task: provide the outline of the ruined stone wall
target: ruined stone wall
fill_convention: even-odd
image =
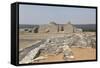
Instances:
[[[84,31],[80,28],[78,28],[74,27],[74,31],[75,33],[78,32],[82,32]]]
[[[40,25],[38,29],[38,33],[44,33],[49,32],[48,27],[48,25],[46,24],[44,25]]]
[[[64,33],[73,33],[74,31],[73,25],[72,25],[68,23],[69,24],[65,24],[63,27],[64,29]]]
[[[58,33],[58,25],[53,24],[50,24],[48,25],[49,33]]]
[[[38,31],[40,33],[57,33],[58,31],[58,25],[56,24],[47,24],[43,25],[40,25]]]
[[[32,33],[38,33],[38,31],[39,27],[35,27],[32,29]]]
[[[34,29],[29,29],[26,31],[25,32],[29,31],[27,32],[39,33],[61,33],[59,32],[63,33],[61,32],[65,33],[69,33],[78,32],[82,32],[82,29],[78,28],[77,28],[70,23],[66,24],[60,24],[51,23],[47,24],[40,25],[37,27],[32,28]]]
[[[64,28],[62,24],[59,24],[58,27],[58,31],[60,32],[64,31]]]

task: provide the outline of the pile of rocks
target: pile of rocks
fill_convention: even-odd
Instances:
[[[35,61],[40,59],[41,61],[41,57],[40,57],[41,55],[43,60],[45,60],[45,57],[43,58],[44,55],[47,54],[52,54],[57,55],[61,53],[63,53],[63,59],[66,61],[72,61],[70,60],[74,59],[73,53],[71,49],[71,47],[74,47],[87,48],[87,47],[96,48],[96,35],[93,35],[89,36],[83,33],[82,34],[76,33],[72,34],[66,34],[65,36],[61,37],[53,37],[48,39],[42,44],[29,52],[27,56],[25,58],[24,57],[22,61],[19,62],[21,63],[25,63],[26,60],[27,62],[28,63],[35,62]]]
[[[96,47],[96,35],[87,36],[86,34],[82,34],[74,33],[76,34],[72,34],[70,35],[68,34],[62,37],[56,37],[47,39],[46,43],[44,44],[46,44],[46,48],[49,48],[48,51],[51,47],[51,49],[59,47],[59,46],[68,45],[70,47],[78,47],[85,48],[83,47],[87,48],[85,47],[91,47],[92,48]],[[52,48],[52,47],[53,47],[54,48]]]

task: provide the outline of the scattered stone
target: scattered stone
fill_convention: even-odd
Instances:
[[[68,45],[64,45],[63,48],[63,55],[64,53],[63,59],[67,61],[72,60],[74,58],[72,50],[70,49]]]
[[[20,62],[20,64],[25,63],[31,63],[33,59],[34,59],[40,55],[40,48],[41,50],[44,46],[45,48],[45,44],[40,45],[39,47],[37,47],[29,52]]]
[[[26,63],[31,63],[33,58],[37,57],[37,56],[39,53],[39,48],[35,48],[35,49],[30,51],[19,63],[21,64]]]
[[[39,61],[47,59],[48,58],[44,56],[40,56],[32,60],[32,62],[39,62]]]
[[[71,47],[75,47],[86,48],[87,47],[96,48],[96,35],[93,35],[89,36],[83,33],[75,33],[71,34],[66,34],[65,36],[61,37],[52,37],[48,39],[43,43],[39,44],[41,45],[37,47],[29,52],[20,62],[20,64],[24,63],[39,62],[41,60],[43,60],[47,58],[48,57],[44,57],[44,55],[49,54],[53,54],[57,55],[61,53],[63,53],[64,54],[63,59],[66,61],[70,61],[74,59],[73,53],[71,49]]]

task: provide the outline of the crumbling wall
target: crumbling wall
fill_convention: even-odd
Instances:
[[[40,33],[57,33],[58,31],[58,25],[53,23],[49,23],[49,24],[40,25],[38,31]]]
[[[32,30],[33,33],[38,33],[38,31],[39,27],[34,27]]]
[[[58,25],[56,24],[50,24],[48,25],[49,33],[57,33],[58,31]]]
[[[58,27],[58,31],[60,32],[64,31],[64,28],[62,24],[59,24]]]
[[[51,22],[48,24],[39,25],[38,27],[36,26],[32,28],[25,28],[24,31],[26,32],[39,33],[61,33],[59,32],[63,33],[61,32],[65,33],[69,33],[78,32],[83,32],[83,30],[79,28],[76,27],[70,23],[66,24],[56,24],[55,22]],[[20,31],[23,31],[21,28]]]
[[[64,33],[73,33],[74,31],[73,25],[69,23],[67,25],[66,23],[63,27],[64,29]]]
[[[82,32],[84,31],[80,28],[78,28],[74,27],[74,32]]]
[[[40,33],[44,33],[49,32],[48,27],[48,25],[46,24],[44,25],[40,25],[38,31]]]

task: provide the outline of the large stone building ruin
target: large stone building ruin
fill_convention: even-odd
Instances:
[[[82,29],[76,27],[70,23],[64,24],[57,24],[54,22],[50,22],[49,24],[45,24],[37,26],[38,27],[28,28],[20,29],[20,31],[26,32],[39,33],[71,33],[78,32],[82,32]]]

